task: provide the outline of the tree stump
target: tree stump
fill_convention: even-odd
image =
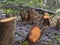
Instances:
[[[15,31],[14,33],[16,23],[15,22],[16,17],[10,17],[12,18],[8,18],[0,20],[0,45],[13,45],[13,39],[14,35]]]

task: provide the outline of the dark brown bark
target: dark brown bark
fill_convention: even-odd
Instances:
[[[12,18],[8,18],[4,20],[4,19],[0,20],[0,45],[13,45],[14,30],[15,30],[15,18],[13,17]],[[10,20],[7,20],[7,19],[10,19]],[[7,20],[7,21],[6,21]]]
[[[60,17],[57,21],[56,26],[57,29],[60,29]]]
[[[22,19],[22,23],[23,22],[27,21],[27,14],[25,10],[24,10],[20,12],[20,15]]]

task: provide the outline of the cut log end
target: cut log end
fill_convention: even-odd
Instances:
[[[41,33],[41,31],[39,27],[38,26],[34,26],[31,30],[29,36],[29,40],[33,42],[37,42],[40,37]]]
[[[10,17],[12,18],[8,18],[0,20],[0,22],[8,22],[12,20],[16,19],[16,17]]]

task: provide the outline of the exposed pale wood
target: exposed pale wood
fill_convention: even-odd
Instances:
[[[41,33],[41,29],[37,26],[36,26],[32,27],[32,28],[29,35],[29,40],[33,42],[33,43],[37,42],[40,37]],[[35,34],[35,32],[36,32],[36,33]]]
[[[8,18],[0,20],[0,22],[8,22],[12,20],[16,19],[16,17],[10,17],[12,18]]]

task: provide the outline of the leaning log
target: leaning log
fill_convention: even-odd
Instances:
[[[0,45],[13,45],[13,39],[14,35],[15,25],[16,24],[15,21],[16,17],[10,17],[12,18],[8,18],[0,20]]]
[[[0,8],[7,9],[9,8],[13,9],[17,9],[18,10],[23,8],[24,9],[31,9],[32,8],[36,10],[36,11],[40,11],[41,13],[48,12],[50,14],[56,14],[56,11],[48,10],[43,8],[39,8],[26,6],[15,5],[11,5],[7,6],[5,5],[1,7]]]

